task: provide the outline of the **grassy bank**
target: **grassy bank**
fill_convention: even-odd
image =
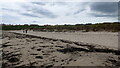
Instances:
[[[42,26],[34,24],[28,25],[29,24],[19,25],[11,25],[1,24],[2,26],[2,30],[16,30],[29,29],[37,31],[47,31],[51,32],[54,31],[59,32],[74,31],[85,31],[83,32],[96,31],[94,32],[99,31],[104,31],[115,32],[120,31],[120,22],[116,22],[114,23],[102,23],[92,24],[90,23],[86,24],[82,24],[68,25],[67,24],[63,25],[53,25],[55,26],[51,25],[46,25]]]

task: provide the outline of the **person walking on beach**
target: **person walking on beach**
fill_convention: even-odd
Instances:
[[[23,28],[23,34],[25,32]]]
[[[27,34],[27,29],[25,30],[26,32]]]

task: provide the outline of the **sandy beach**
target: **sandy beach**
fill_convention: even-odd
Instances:
[[[3,67],[8,68],[12,67],[16,67],[23,66],[21,67],[28,66],[34,66],[45,67],[62,66],[118,66],[119,51],[115,48],[110,48],[105,46],[95,45],[97,44],[93,45],[87,43],[77,42],[73,42],[70,40],[71,41],[57,39],[44,37],[45,36],[47,36],[47,34],[42,37],[38,36],[36,36],[28,34],[22,34],[18,32],[9,32],[5,31],[3,32],[2,41],[3,55],[3,59],[2,63]],[[114,35],[113,33],[112,35]]]
[[[60,39],[72,41],[79,42],[95,44],[101,45],[113,48],[118,48],[118,32],[44,32],[32,31],[28,31],[28,33],[26,34],[37,36],[45,37],[49,38]],[[20,33],[24,34],[22,30],[20,31],[10,31],[13,32]]]
[[[2,14],[0,19],[1,21],[0,26],[0,68],[95,68],[120,68],[120,20],[119,16],[120,0],[96,0],[90,1],[92,0],[0,0],[0,13]]]

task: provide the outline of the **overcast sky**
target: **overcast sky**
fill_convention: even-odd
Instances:
[[[2,23],[11,24],[37,24],[42,25],[49,24],[53,25],[60,24],[79,24],[90,23],[94,23],[111,22],[118,21],[118,3],[116,2],[0,2],[0,10],[2,15],[0,19],[2,19]]]

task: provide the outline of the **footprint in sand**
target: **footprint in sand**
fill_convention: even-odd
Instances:
[[[32,49],[36,48],[34,47],[30,48]]]
[[[6,47],[11,46],[13,45],[9,45],[3,44],[2,47]]]
[[[37,59],[43,59],[43,57],[41,56],[36,56]]]
[[[41,42],[39,43],[43,43],[45,42]]]
[[[53,59],[51,60],[55,62],[56,60],[57,59]]]
[[[63,62],[65,60],[60,60]]]
[[[39,43],[34,43],[37,44]]]
[[[41,49],[37,49],[37,51],[41,51]]]
[[[45,55],[51,55],[49,54],[42,54]]]
[[[18,62],[19,61],[18,57],[12,57],[8,59],[8,61],[13,63],[14,62]]]
[[[37,54],[31,53],[33,54],[29,54],[32,55],[39,55]]]
[[[44,51],[41,52],[44,53]]]

